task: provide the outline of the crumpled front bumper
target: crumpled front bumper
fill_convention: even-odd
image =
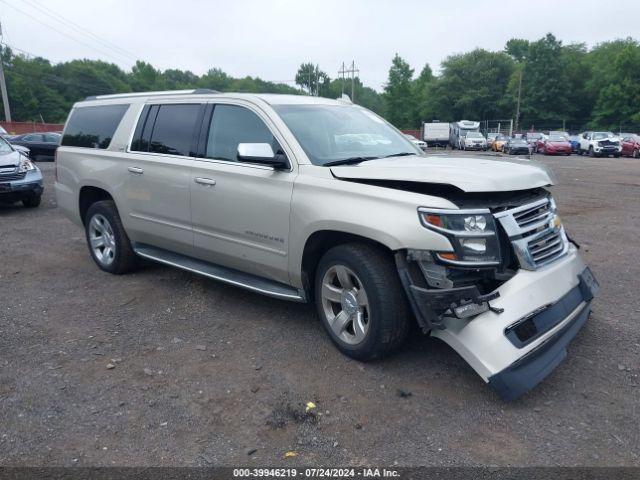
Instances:
[[[4,203],[18,201],[26,197],[41,195],[44,189],[43,184],[43,177],[41,172],[38,168],[31,170],[21,179],[3,181],[0,176],[0,202]]]
[[[590,312],[590,301],[593,296],[584,287],[580,278],[586,268],[575,247],[571,244],[568,253],[560,259],[536,271],[521,270],[512,278],[497,289],[501,296],[490,302],[492,307],[505,310],[501,313],[488,311],[470,319],[446,318],[443,329],[433,329],[430,334],[444,341],[454,348],[486,382],[496,389],[503,399],[510,400],[518,397],[535,386],[557,366],[566,354],[566,346],[584,324]],[[541,332],[520,343],[513,334],[514,327],[536,316],[540,315]]]

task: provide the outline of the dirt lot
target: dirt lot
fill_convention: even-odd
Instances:
[[[516,402],[503,403],[453,350],[436,340],[421,336],[411,339],[403,352],[381,362],[362,364],[344,357],[331,345],[311,307],[267,298],[174,269],[150,264],[135,274],[115,277],[100,271],[90,259],[81,229],[68,222],[56,209],[53,191],[53,164],[41,163],[46,176],[46,194],[41,208],[0,207],[0,465],[344,465],[348,464],[407,465],[640,465],[640,307],[637,300],[640,274],[640,161],[629,159],[593,159],[574,156],[542,159],[557,173],[559,184],[554,190],[564,222],[603,286],[590,320],[574,341],[563,364],[535,390]],[[317,416],[306,415],[304,403],[315,401]],[[296,451],[299,456],[283,460],[286,451]]]

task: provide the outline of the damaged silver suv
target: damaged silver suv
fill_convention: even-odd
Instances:
[[[225,93],[200,90],[91,97],[75,105],[68,118],[57,157],[56,195],[59,207],[85,231],[90,253],[99,268],[118,275],[133,270],[140,256],[281,299],[314,303],[330,338],[343,353],[361,361],[383,356],[401,347],[414,321],[427,333],[449,343],[504,399],[515,399],[538,383],[564,358],[567,344],[586,321],[598,285],[565,232],[548,188],[553,181],[545,169],[532,161],[425,155],[397,130],[375,114],[348,101],[299,96]]]

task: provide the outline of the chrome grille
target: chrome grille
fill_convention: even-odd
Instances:
[[[494,214],[508,235],[521,267],[528,270],[535,270],[554,261],[567,253],[568,249],[568,241],[564,230],[557,217],[555,203],[551,198],[545,198],[532,203]]]
[[[18,180],[24,178],[27,172],[19,172],[18,167],[10,166],[0,166],[0,182],[7,181]]]

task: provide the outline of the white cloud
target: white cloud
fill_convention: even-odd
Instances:
[[[446,56],[479,47],[499,51],[510,37],[520,37],[535,40],[550,31],[565,42],[585,42],[590,45],[607,40],[637,35],[640,3],[635,0],[611,2],[604,9],[601,1],[560,2],[545,0],[533,2],[476,1],[378,0],[231,0],[227,1],[165,0],[0,0],[0,16],[7,43],[56,62],[83,57],[115,62],[125,68],[131,68],[131,59],[80,33],[47,12],[47,8],[86,28],[105,41],[112,43],[161,69],[173,68],[188,69],[200,75],[213,67],[219,67],[233,76],[256,75],[268,80],[283,81],[292,80],[300,63],[311,60],[335,78],[341,63],[355,61],[364,83],[378,89],[384,84],[391,59],[396,52],[408,60],[417,73],[428,62],[435,71]],[[75,41],[19,12],[16,8],[82,42]]]

